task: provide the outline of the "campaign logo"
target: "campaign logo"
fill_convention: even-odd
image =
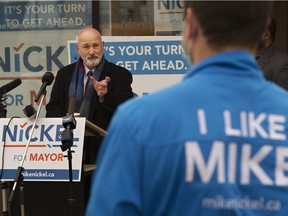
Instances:
[[[21,43],[11,47],[4,47],[4,53],[0,54],[0,70],[4,72],[9,72],[13,71],[18,72],[27,70],[31,72],[40,72],[44,70],[49,71],[53,71],[53,66],[56,66],[57,68],[61,68],[64,66],[58,57],[62,54],[66,47],[67,46],[59,46],[55,47],[49,46],[28,46],[30,47],[25,46],[25,43]],[[46,58],[41,58],[44,56]]]
[[[6,139],[5,147],[21,148],[25,147],[29,139],[30,139],[30,143],[29,147],[48,148],[55,148],[55,147],[59,148],[61,144],[61,136],[64,129],[62,124],[49,125],[45,124],[39,125],[36,124],[35,127],[34,132],[31,138],[30,138],[30,133],[31,135],[33,125],[26,121],[18,125],[13,125],[8,127],[7,125],[3,125],[2,130],[2,135],[1,139],[3,143]],[[74,143],[80,142],[78,137],[73,137],[73,147],[77,147],[78,145]]]

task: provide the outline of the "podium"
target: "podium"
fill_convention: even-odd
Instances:
[[[106,131],[98,126],[94,124],[88,120],[86,118],[85,131],[85,136],[95,136],[98,132],[100,136],[104,136],[106,135]]]
[[[68,180],[68,159],[64,158],[60,163],[51,163],[51,167],[44,163],[45,157],[50,153],[43,153],[43,157],[38,156],[39,161],[30,161],[37,158],[35,151],[46,148],[48,152],[54,147],[56,152],[51,154],[50,160],[56,160],[56,155],[61,153],[66,154],[60,150],[61,140],[57,136],[63,131],[62,118],[45,118],[37,121],[39,135],[34,135],[34,140],[31,144],[31,151],[27,157],[27,164],[25,160],[23,167],[29,173],[34,166],[36,171],[51,172],[55,172],[55,178],[47,179],[24,177],[24,201],[25,215],[32,216],[52,216],[69,216],[69,188],[71,183]],[[84,164],[82,159],[83,155],[84,136],[105,136],[106,131],[90,122],[84,118],[76,118],[77,124],[76,128],[73,132],[77,135],[74,136],[75,144],[75,152],[72,156],[73,170],[73,180],[72,184],[74,201],[73,206],[74,211],[73,215],[77,216],[84,215],[88,198],[87,193],[87,183],[90,187],[90,181],[91,175],[96,167],[96,164]],[[25,141],[25,135],[22,137],[12,133],[19,127],[19,134],[25,134],[24,127],[29,130],[30,119],[16,119],[13,125],[14,118],[9,127],[13,128],[9,136],[10,143],[9,151],[14,147],[20,148],[21,144],[17,141],[15,137],[19,137]],[[12,182],[15,176],[11,177],[11,173],[15,174],[20,163],[18,160],[16,164],[12,164],[15,173],[10,166],[6,169],[6,162],[4,165],[4,170],[3,180]],[[19,187],[17,187],[13,202],[12,211],[9,216],[20,215],[20,198]],[[1,119],[0,126],[0,131],[4,131],[3,128],[7,126],[8,120]],[[5,160],[12,156],[6,153]],[[12,157],[16,152],[13,149]],[[52,128],[56,128],[55,131],[52,132]],[[74,151],[74,145],[70,148]],[[78,137],[80,133],[82,137]],[[54,140],[51,141],[51,136]],[[7,146],[9,146],[8,140]]]

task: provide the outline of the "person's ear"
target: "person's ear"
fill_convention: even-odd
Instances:
[[[266,41],[271,37],[271,33],[270,30],[266,29],[265,28],[263,35],[263,40]]]
[[[198,32],[198,24],[197,22],[192,8],[187,8],[185,20],[185,23],[186,21],[190,29],[189,30],[189,34],[188,38],[193,40],[197,34]]]

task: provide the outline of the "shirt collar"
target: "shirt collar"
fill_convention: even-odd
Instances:
[[[231,71],[240,75],[259,76],[263,76],[256,61],[254,56],[250,53],[246,51],[236,50],[234,51],[227,51],[219,53],[209,57],[194,65],[188,70],[184,78],[184,80],[189,78],[199,73],[200,72],[205,71],[208,73],[215,73],[215,71],[219,71],[219,67],[223,73],[231,73]]]
[[[95,68],[94,67],[91,71],[85,64],[84,66],[85,70],[85,74],[86,76],[89,71],[90,71],[94,72]]]

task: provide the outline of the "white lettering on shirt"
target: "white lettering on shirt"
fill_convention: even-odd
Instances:
[[[196,141],[190,141],[185,143],[186,168],[185,181],[191,183],[195,181],[195,173],[199,173],[199,180],[204,183],[209,183],[214,175],[217,183],[235,183],[237,177],[239,180],[239,184],[246,185],[250,184],[252,176],[264,185],[269,185],[288,186],[288,178],[287,174],[288,168],[288,147],[283,146],[265,145],[260,147],[256,147],[248,143],[240,145],[233,142],[229,143],[225,143],[222,141],[212,141],[210,152],[206,152],[208,155],[206,162],[202,152],[208,151],[206,142],[203,146]],[[269,170],[264,169],[262,162],[267,159],[269,163]],[[237,160],[237,155],[240,155],[240,160]],[[224,161],[226,157],[228,161]]]

